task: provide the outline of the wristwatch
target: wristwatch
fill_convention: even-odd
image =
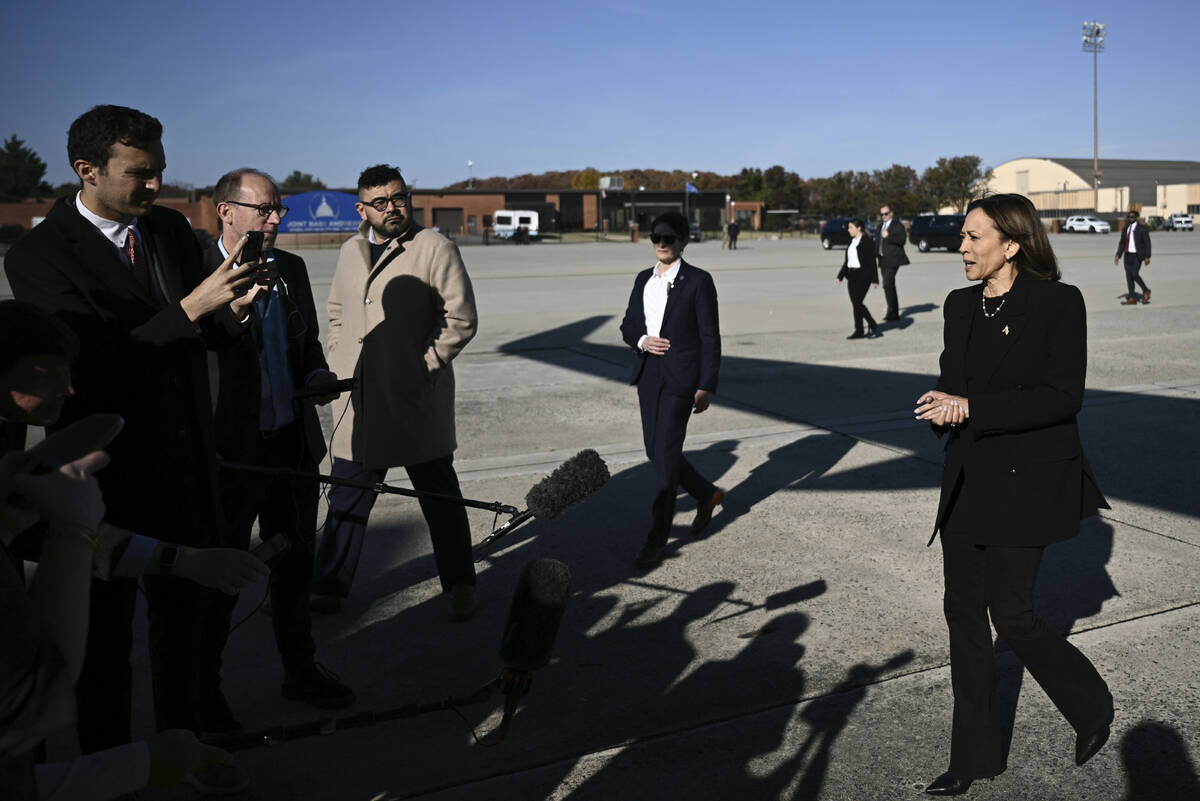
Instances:
[[[174,544],[164,544],[160,557],[159,570],[160,575],[165,576],[171,576],[174,570],[178,559],[180,550],[179,546]]]

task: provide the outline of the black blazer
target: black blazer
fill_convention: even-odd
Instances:
[[[256,329],[253,334],[242,338],[231,347],[217,354],[218,363],[215,420],[216,445],[218,454],[227,461],[245,462],[253,458],[259,430],[261,379],[257,342],[258,333]],[[273,253],[280,280],[279,290],[287,315],[287,355],[296,390],[303,388],[307,376],[315,370],[329,368],[319,339],[319,326],[310,282],[304,261],[297,255],[275,248]],[[308,454],[315,464],[325,456],[326,448],[316,410],[311,404],[292,401],[303,433]],[[216,269],[224,260],[217,243],[213,242],[205,253],[206,265],[209,270]]]
[[[642,293],[655,268],[648,268],[637,275],[620,328],[624,340],[638,355],[631,377],[631,385],[640,380],[647,358],[662,358],[667,389],[677,395],[692,396],[698,388],[716,393],[721,351],[716,290],[711,274],[682,261],[674,283],[669,291],[660,334],[672,343],[664,357],[652,357],[637,348],[638,339],[647,334]]]
[[[892,224],[888,228],[885,237],[881,228],[878,244],[879,266],[886,268],[896,268],[910,263],[904,248],[907,237],[907,233],[903,224],[893,216]]]
[[[857,252],[860,265],[860,269],[849,269],[848,264],[849,247],[848,247],[840,270],[837,276],[837,280],[848,279],[856,281],[865,281],[873,284],[879,282],[875,248],[869,233],[864,231],[857,247]]]
[[[1076,286],[1018,275],[1006,299],[1004,322],[1010,333],[972,369],[977,378],[969,394],[967,387],[967,346],[975,311],[981,303],[982,285],[955,290],[945,300],[944,346],[937,389],[969,398],[970,417],[964,426],[951,429],[934,427],[939,435],[948,433],[940,500],[933,537],[944,523],[952,493],[961,476],[972,539],[976,544],[1045,545],[1075,536],[1080,519],[1108,506],[1099,490],[1082,449],[1076,419],[1083,397],[1086,364],[1086,316],[1083,298]]]
[[[1142,262],[1151,258],[1151,240],[1147,229],[1145,225],[1139,222],[1136,226],[1133,232],[1133,237],[1137,255]],[[1117,247],[1115,256],[1119,257],[1123,255],[1125,250],[1128,234],[1127,230],[1123,229],[1118,239]]]
[[[112,461],[98,476],[107,507],[106,520],[114,525],[198,547],[213,543],[221,521],[216,483],[212,418],[205,349],[230,346],[243,330],[227,306],[193,326],[178,302],[206,276],[202,252],[187,220],[176,211],[157,206],[137,221],[144,248],[152,253],[167,296],[166,302],[150,295],[138,284],[114,245],[76,211],[74,200],[59,199],[42,222],[13,245],[5,259],[5,268],[14,296],[52,312],[79,335],[81,351],[72,369],[76,395],[65,403],[57,428],[96,412],[114,412],[125,418],[125,428],[107,449]]]

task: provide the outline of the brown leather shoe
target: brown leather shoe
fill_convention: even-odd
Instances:
[[[1151,295],[1151,290],[1147,288],[1144,292],[1142,298],[1142,303],[1147,305],[1150,301]]]
[[[1120,305],[1137,305],[1138,302],[1135,296],[1130,296],[1120,302]]]
[[[461,622],[470,619],[476,612],[478,608],[476,589],[474,585],[461,583],[453,585],[451,589],[451,609],[449,620],[453,622]]]
[[[640,569],[647,570],[652,569],[661,564],[665,556],[665,547],[648,543],[642,549],[635,561],[635,566]]]
[[[717,488],[709,500],[698,504],[695,517],[691,529],[693,534],[698,534],[706,528],[711,520],[715,507],[722,503],[724,496],[723,490]]]

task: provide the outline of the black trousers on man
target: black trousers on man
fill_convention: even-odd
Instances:
[[[1078,734],[1091,732],[1105,723],[1112,711],[1112,698],[1106,684],[1090,661],[1060,633],[1051,627],[1033,611],[1034,587],[1045,548],[972,545],[967,537],[943,533],[941,539],[943,549],[945,582],[944,609],[949,631],[954,708],[949,772],[957,778],[970,779],[995,776],[1006,769],[1004,718],[998,711],[993,642],[988,618],[1032,676]]]
[[[896,287],[896,276],[900,267],[887,267],[881,265],[879,269],[881,274],[881,285],[883,289],[887,305],[884,317],[885,321],[895,320],[899,318],[899,312],[898,297]]]
[[[312,571],[319,488],[317,481],[226,470],[221,475],[222,502],[227,516],[230,547],[248,549],[254,522],[258,520],[260,539],[265,541],[281,532],[290,540],[290,548],[272,565],[269,587],[275,641],[286,674],[298,675],[314,660],[315,647],[311,632],[309,589]],[[252,464],[264,467],[288,469],[314,474],[316,467],[305,445],[300,422],[294,422],[277,431],[257,434]],[[220,606],[226,637],[236,602],[236,596],[231,596]],[[223,639],[215,653],[220,653],[226,644]]]
[[[663,357],[648,355],[643,372],[637,384],[645,448],[654,470],[654,493],[651,530],[647,538],[647,544],[662,546],[667,542],[675,512],[676,497],[680,486],[698,501],[711,499],[717,488],[695,469],[681,453],[695,396],[674,394],[666,388],[663,376]]]
[[[1135,283],[1140,286],[1144,293],[1149,288],[1140,276],[1140,270],[1143,260],[1140,253],[1132,253],[1126,252],[1124,255],[1124,268],[1127,281],[1128,293],[1128,297],[1135,297]]]

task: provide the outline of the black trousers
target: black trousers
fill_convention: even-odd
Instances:
[[[881,275],[881,285],[885,294],[886,304],[885,318],[895,318],[899,316],[898,297],[896,287],[896,277],[899,267],[886,267],[881,265],[879,268]]]
[[[91,585],[88,636],[83,667],[76,689],[77,711],[77,728],[81,752],[87,754],[131,742],[131,695],[132,677],[130,660],[132,648],[132,627],[137,595],[137,581],[131,578],[116,578],[108,581],[94,580]]]
[[[311,591],[318,594],[347,597],[356,571],[370,513],[376,499],[376,492],[337,485],[330,487],[328,515],[317,550],[313,570]],[[469,523],[465,507],[451,502],[421,498],[419,503],[430,532],[437,569],[444,592],[448,591],[456,584],[476,584]],[[451,454],[431,461],[404,467],[415,489],[445,495],[462,497]],[[334,457],[332,476],[379,484],[386,475],[386,469],[368,469],[358,463]]]
[[[870,330],[874,330],[877,326],[876,322],[866,307],[863,301],[871,286],[870,282],[864,279],[848,278],[847,283],[848,291],[852,306],[854,321],[854,332],[863,334],[863,324],[865,320]]]
[[[944,560],[945,587],[944,606],[949,632],[954,708],[949,772],[959,778],[972,779],[996,775],[1006,769],[1004,721],[997,704],[994,647],[988,620],[990,614],[992,624],[1077,733],[1088,733],[1103,724],[1112,712],[1112,698],[1107,686],[1090,661],[1061,634],[1046,624],[1033,610],[1034,587],[1045,547],[974,546],[967,537],[943,534],[941,538]]]
[[[312,572],[319,487],[317,481],[226,471],[222,473],[222,502],[228,520],[229,546],[248,550],[254,521],[258,521],[261,540],[265,541],[278,533],[284,533],[291,543],[288,551],[272,566],[269,583],[275,641],[286,673],[295,675],[314,660],[315,647],[311,632],[309,589]],[[300,422],[294,422],[277,432],[257,435],[252,465],[316,473],[316,467],[305,446]],[[228,631],[237,596],[226,596],[220,610]],[[222,652],[226,642],[222,639],[218,653]]]
[[[700,474],[681,453],[694,399],[694,395],[682,396],[671,393],[665,387],[662,371],[662,357],[647,356],[645,367],[637,385],[645,449],[654,471],[654,493],[651,528],[647,538],[647,543],[661,546],[667,542],[674,517],[676,498],[680,486],[697,501],[708,500],[716,490],[715,486]]]
[[[1124,253],[1124,267],[1127,283],[1128,295],[1133,298],[1135,291],[1135,283],[1141,287],[1144,292],[1149,288],[1140,276],[1140,270],[1143,260],[1139,253]]]

